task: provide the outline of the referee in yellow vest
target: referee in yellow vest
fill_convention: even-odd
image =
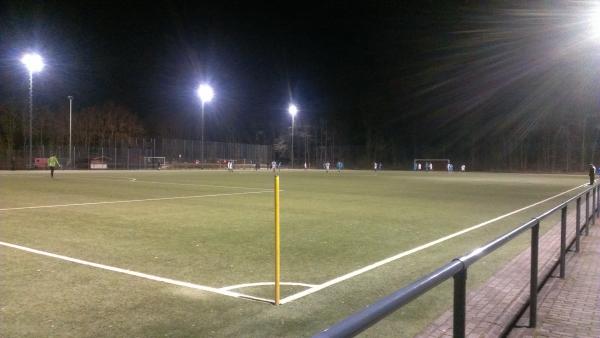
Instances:
[[[62,167],[61,166],[56,156],[55,155],[51,155],[51,156],[48,160],[48,167],[50,168],[51,174],[51,178],[53,178],[55,168],[58,166],[58,167]]]

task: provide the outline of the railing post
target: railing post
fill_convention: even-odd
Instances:
[[[466,287],[467,271],[466,267],[454,276],[454,301],[453,324],[453,338],[464,338],[466,333],[465,331],[466,313]]]
[[[584,225],[586,230],[585,232],[586,236],[589,235],[589,191],[586,192],[585,203],[585,209],[586,207],[585,215],[586,219]]]
[[[581,203],[581,197],[578,197],[576,201],[576,247],[575,251],[578,252],[580,251],[580,231],[581,233],[580,224],[581,209],[580,211]]]
[[[537,316],[537,299],[538,277],[538,270],[539,236],[539,226],[540,224],[539,221],[531,228],[531,263],[530,286],[530,307],[529,328],[536,328]]]
[[[596,187],[594,187],[592,193],[592,224],[595,224],[596,214],[597,216],[596,195]]]
[[[560,278],[563,279],[565,278],[566,258],[566,224],[567,206],[565,205],[561,210],[561,228],[560,259]]]
[[[600,187],[598,186],[596,186],[596,218],[600,217]]]

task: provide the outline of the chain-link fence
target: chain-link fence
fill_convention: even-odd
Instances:
[[[29,149],[25,144],[16,149],[0,150],[0,170],[15,170],[36,167],[35,159],[39,160],[37,165],[45,168],[45,159],[55,154],[64,168],[90,169],[91,164],[106,164],[107,169],[141,169],[153,167],[143,159],[150,157],[163,157],[168,166],[178,168],[209,167],[222,166],[225,161],[232,160],[238,165],[245,165],[249,167],[257,163],[263,166],[270,165],[271,161],[276,161],[286,167],[291,165],[291,149],[287,146],[219,142],[204,141],[204,152],[201,140],[192,140],[157,138],[132,138],[124,141],[106,142],[106,146],[97,146],[74,144],[71,152],[72,162],[71,164],[68,144],[54,145],[34,145],[32,152],[32,162],[29,166]],[[365,146],[334,145],[322,145],[305,142],[299,142],[294,146],[295,168],[304,168],[304,163],[309,168],[323,168],[324,162],[330,162],[333,167],[337,161],[343,162],[345,168],[370,168],[370,164],[374,159],[368,158]]]
[[[167,163],[194,164],[202,162],[202,142],[197,140],[188,140],[153,138],[147,139],[133,139],[128,142],[119,142],[102,146],[73,145],[72,153],[72,164],[69,159],[69,145],[50,146],[42,145],[33,147],[31,167],[36,167],[36,159],[45,159],[55,154],[64,168],[90,169],[90,163],[105,163],[108,169],[142,169],[149,166],[144,160],[145,157],[164,157]],[[204,162],[209,166],[224,160],[234,160],[239,163],[251,164],[256,163],[270,163],[274,157],[272,145],[213,142],[204,142]],[[25,150],[9,150],[0,155],[0,169],[24,169],[29,167],[29,149],[24,146]],[[37,161],[37,166],[45,166],[45,160]]]

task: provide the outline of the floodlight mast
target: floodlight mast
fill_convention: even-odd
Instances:
[[[41,71],[44,67],[44,63],[42,58],[39,54],[33,53],[28,53],[22,56],[20,61],[27,68],[29,75],[29,160],[27,168],[31,169],[33,164],[32,149],[32,118],[33,96],[33,74]]]
[[[296,105],[294,104],[290,104],[288,108],[288,113],[291,115],[292,119],[291,147],[291,167],[293,170],[294,166],[294,131],[295,117],[298,113],[298,109]]]
[[[72,106],[73,96],[68,96],[69,102],[69,166],[72,170],[73,169],[72,148]]]
[[[211,86],[207,84],[202,84],[198,87],[197,94],[201,101],[201,165],[203,169],[205,160],[204,155],[204,105],[212,100],[214,96],[214,92]]]

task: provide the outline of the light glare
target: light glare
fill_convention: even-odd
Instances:
[[[197,93],[202,102],[209,102],[213,99],[214,95],[214,92],[211,86],[206,84],[201,84],[203,85],[200,85],[197,91]]]
[[[590,31],[591,34],[594,39],[600,38],[600,5],[598,5],[591,9],[590,15],[588,19],[588,23]]]
[[[298,112],[298,108],[294,104],[290,104],[288,110],[289,114],[293,117],[295,117]]]
[[[40,55],[33,53],[27,53],[21,58],[21,62],[26,66],[30,73],[36,73],[41,71],[44,67],[44,63],[42,58]]]

